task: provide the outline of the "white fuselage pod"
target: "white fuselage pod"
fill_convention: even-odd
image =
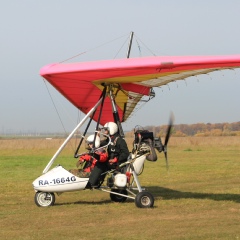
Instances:
[[[141,172],[145,159],[146,161],[146,156],[144,155],[138,157],[137,158],[133,153],[132,158],[135,158],[136,157],[136,158],[133,163],[134,169],[136,173],[137,174],[139,174]]]
[[[57,166],[51,170],[36,179],[33,183],[33,187],[35,191],[50,192],[68,192],[77,190],[81,190],[85,189],[86,186],[89,179],[90,178],[80,178],[74,175],[65,169],[61,166]]]

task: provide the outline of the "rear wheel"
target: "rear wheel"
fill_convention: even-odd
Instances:
[[[154,203],[154,198],[151,193],[147,192],[139,192],[136,196],[135,201],[135,205],[140,208],[149,208],[153,207]]]
[[[115,193],[110,193],[110,197],[112,201],[116,202],[120,202],[122,203],[126,201],[127,199],[127,197],[114,194]],[[117,189],[113,189],[110,191],[125,195],[128,195],[127,191],[124,189],[123,190]]]
[[[46,207],[54,205],[55,201],[55,197],[54,193],[39,192],[38,191],[35,195],[34,201],[35,199],[35,204],[40,207]]]

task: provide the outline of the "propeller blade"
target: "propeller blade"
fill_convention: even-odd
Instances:
[[[170,115],[169,123],[165,139],[165,142],[163,147],[163,151],[165,156],[166,166],[167,170],[169,170],[169,166],[167,152],[167,145],[170,137],[173,124],[174,120],[174,116],[172,112]]]
[[[169,170],[168,158],[167,154],[167,150],[168,149],[164,148],[164,153],[165,157],[166,165],[167,170]]]
[[[171,113],[168,127],[167,132],[165,139],[164,147],[165,146],[167,146],[170,136],[172,127],[173,125],[174,118],[173,113]]]

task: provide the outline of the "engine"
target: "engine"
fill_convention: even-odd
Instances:
[[[160,137],[154,137],[154,136],[153,132],[149,132],[151,131],[140,129],[142,130],[137,129],[139,130],[134,130],[134,137],[133,148],[132,153],[141,155],[143,154],[147,154],[146,159],[150,161],[156,161],[157,159],[157,155],[155,149],[159,152],[162,152],[163,150],[163,145]]]

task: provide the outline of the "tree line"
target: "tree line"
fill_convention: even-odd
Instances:
[[[178,137],[193,136],[240,136],[240,120],[239,122],[227,123],[210,123],[182,124],[178,124],[173,126],[172,131],[172,136]],[[167,130],[168,126],[169,125],[163,125],[159,126],[147,126],[143,129],[148,130],[154,132],[155,136],[164,136]],[[135,131],[133,130],[132,129],[131,133]]]

